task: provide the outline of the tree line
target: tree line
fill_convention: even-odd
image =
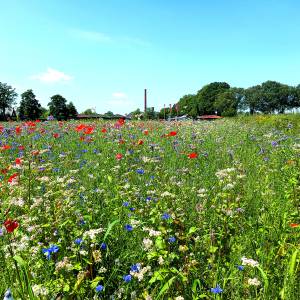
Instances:
[[[194,118],[200,115],[205,115],[216,114],[222,116],[235,116],[239,112],[250,113],[248,114],[261,113],[267,114],[274,113],[283,113],[289,110],[300,108],[300,85],[296,86],[291,86],[274,81],[266,81],[259,85],[244,89],[244,88],[231,87],[227,82],[214,82],[206,85],[195,94],[191,94],[185,95],[179,99],[178,103],[172,107],[171,112],[169,108],[161,109],[159,115],[162,119],[164,115],[178,116],[187,115]],[[176,107],[177,105],[178,111],[177,113]]]
[[[52,96],[48,104],[49,110],[42,107],[39,101],[31,88],[27,90],[21,94],[21,100],[16,112],[14,109],[14,105],[16,105],[16,100],[18,96],[14,88],[9,85],[5,83],[0,82],[0,120],[6,120],[17,115],[19,120],[35,120],[46,117],[49,115],[53,116],[56,120],[65,120],[69,119],[76,118],[78,114],[76,108],[72,102],[67,103],[67,100],[62,96],[58,94]]]

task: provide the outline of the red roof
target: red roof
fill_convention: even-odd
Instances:
[[[201,115],[203,116],[198,116],[199,119],[218,119],[223,118],[221,116],[213,115]]]

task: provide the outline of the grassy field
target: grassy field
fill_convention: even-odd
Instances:
[[[0,298],[10,288],[14,299],[183,299],[300,299],[300,201],[300,115],[264,116],[224,119],[213,122],[188,122],[176,123],[150,122],[50,122],[0,123],[0,218],[2,225],[0,232]]]

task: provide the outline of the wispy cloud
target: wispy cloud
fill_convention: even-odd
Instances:
[[[46,83],[66,82],[73,79],[73,77],[62,72],[48,67],[46,72],[35,75],[33,75],[30,77],[31,79],[40,81]]]
[[[77,29],[71,29],[69,30],[68,31],[69,35],[75,38],[88,41],[106,44],[110,43],[116,45],[134,46],[147,47],[151,45],[150,43],[139,38],[124,36],[111,36],[101,32],[97,31],[92,31]]]
[[[105,34],[100,32],[94,31],[88,31],[77,29],[71,29],[73,30],[69,30],[69,32],[73,37],[86,40],[102,43],[105,43],[112,42],[112,38]]]
[[[116,99],[127,99],[128,98],[126,94],[122,92],[114,92],[113,94],[112,92],[112,97]]]
[[[114,111],[119,111],[117,112],[123,111],[127,111],[135,107],[135,105],[133,101],[129,99],[128,95],[126,93],[122,92],[116,92],[112,93],[112,98],[105,103]]]

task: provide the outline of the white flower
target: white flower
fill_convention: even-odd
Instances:
[[[256,261],[252,259],[249,259],[245,257],[243,257],[241,258],[242,262],[242,265],[248,265],[252,267],[258,267],[259,265],[260,264]]]
[[[257,286],[261,285],[261,282],[256,278],[251,278],[253,279],[249,278],[248,280],[248,284],[250,285]]]
[[[151,239],[145,238],[143,239],[144,249],[144,250],[148,250],[152,247],[153,243],[153,241]]]
[[[174,299],[177,300],[183,300],[185,299],[181,296],[178,296]]]

